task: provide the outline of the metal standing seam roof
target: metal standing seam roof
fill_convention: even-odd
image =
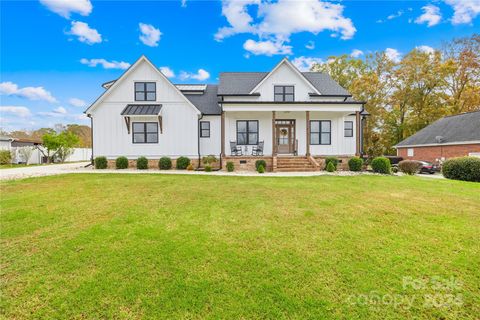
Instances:
[[[222,72],[220,75],[220,82],[218,92],[219,95],[225,95],[248,94],[253,90],[260,81],[270,73],[268,72]],[[304,77],[323,95],[329,95],[350,96],[349,92],[342,87],[327,74],[318,72],[301,72]]]
[[[128,104],[123,110],[120,115],[158,115],[163,105],[159,104],[150,104],[146,105],[134,104]]]
[[[480,141],[480,111],[476,111],[452,116],[445,117],[434,122],[396,145],[396,147],[403,147],[420,145],[453,143],[458,142]]]

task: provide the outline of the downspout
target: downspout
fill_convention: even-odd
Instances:
[[[200,168],[201,159],[200,144],[200,122],[204,115],[202,112],[201,115],[198,119],[197,124],[197,142],[198,160],[197,169],[195,170],[199,170]]]
[[[91,151],[92,149],[91,156],[91,160],[89,165],[85,166],[86,167],[90,166],[94,166],[94,162],[93,147],[93,116],[92,118],[91,114],[87,114],[91,121]]]
[[[366,120],[365,116],[363,116],[361,117],[360,126],[360,155],[363,159],[364,153],[364,121]],[[364,106],[366,105],[362,104],[362,108],[361,113],[363,113],[365,109],[364,110]]]

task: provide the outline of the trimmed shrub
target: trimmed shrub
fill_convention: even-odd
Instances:
[[[442,172],[445,178],[457,180],[469,181],[476,182],[480,182],[480,158],[470,157],[462,157],[460,158],[456,158],[450,159],[444,162],[442,168]]]
[[[108,163],[107,158],[103,156],[98,156],[100,157],[96,157],[94,160],[95,169],[106,169],[108,165]]]
[[[189,171],[193,171],[194,169],[193,165],[190,163],[187,167],[186,169]]]
[[[258,173],[263,174],[265,171],[265,166],[264,168],[263,164],[260,164],[258,167]]]
[[[226,164],[227,171],[229,172],[233,172],[234,170],[234,163],[232,161],[228,161]]]
[[[348,162],[348,166],[350,171],[361,171],[364,163],[363,159],[358,157],[352,157],[354,158],[350,158]]]
[[[333,162],[330,161],[330,163],[329,161],[326,167],[326,170],[329,172],[335,172],[336,170],[336,168]]]
[[[177,169],[184,170],[188,167],[190,163],[190,159],[186,157],[179,157],[176,162],[176,167]]]
[[[172,168],[172,162],[170,158],[168,157],[163,157],[159,159],[159,163],[158,165],[160,170],[168,170]]]
[[[9,164],[11,163],[12,157],[11,152],[8,150],[0,150],[0,164]]]
[[[124,169],[128,168],[128,159],[126,157],[122,156],[116,159],[116,169]]]
[[[398,163],[398,167],[400,171],[408,175],[412,175],[416,174],[421,167],[421,163],[417,161],[411,160],[403,160]]]
[[[255,165],[256,171],[258,171],[261,164],[264,168],[265,169],[267,165],[266,166],[266,161],[264,160],[256,160]]]
[[[326,157],[325,160],[325,166],[326,170],[328,168],[328,164],[331,163],[334,165],[335,171],[337,168],[337,166],[339,162],[338,158],[334,157]]]
[[[137,159],[136,164],[137,169],[142,170],[148,169],[148,160],[147,158],[142,156]]]
[[[205,165],[204,167],[204,171],[207,172],[211,172],[212,170],[212,166],[209,165]]]
[[[373,159],[371,163],[372,170],[377,173],[386,174],[390,174],[391,172],[391,165],[390,160],[384,157],[377,157]]]

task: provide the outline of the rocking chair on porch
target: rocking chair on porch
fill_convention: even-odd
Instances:
[[[235,141],[230,141],[230,145],[231,155],[236,156],[241,156],[243,155],[242,150],[240,145],[239,147]]]
[[[261,141],[257,146],[253,146],[252,149],[252,155],[255,156],[263,156],[264,142],[265,141]]]

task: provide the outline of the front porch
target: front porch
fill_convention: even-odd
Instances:
[[[353,111],[349,110],[341,111],[250,111],[224,111],[221,118],[222,126],[222,157],[228,161],[233,161],[236,168],[241,168],[245,170],[255,170],[255,160],[262,159],[267,161],[267,171],[308,171],[320,170],[321,164],[316,160],[326,156],[349,157],[360,154],[360,111]]]

